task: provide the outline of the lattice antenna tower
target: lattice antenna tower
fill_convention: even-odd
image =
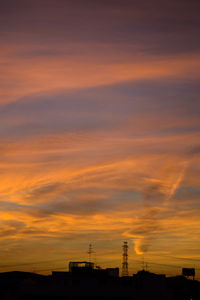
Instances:
[[[122,248],[123,248],[122,261],[122,276],[128,276],[128,242],[126,241],[124,241]]]
[[[89,244],[88,253],[88,261],[91,262],[92,254],[94,253],[93,249],[92,244]]]

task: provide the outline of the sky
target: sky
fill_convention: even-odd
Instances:
[[[123,241],[129,241],[129,274],[142,268],[143,259],[148,265],[148,270],[169,275],[181,274],[181,267],[195,267],[200,278],[200,134],[200,39],[200,2],[196,0],[83,0],[1,0],[0,7],[0,262],[0,271],[21,270],[49,273],[53,270],[64,270],[70,260],[88,260],[88,245],[92,243],[94,251],[92,259],[103,267],[121,267]]]

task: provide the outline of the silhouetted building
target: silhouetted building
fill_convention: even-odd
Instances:
[[[52,279],[58,282],[65,282],[69,280],[70,278],[70,274],[69,272],[59,271],[52,271]]]
[[[86,271],[94,269],[94,263],[85,261],[76,261],[74,262],[69,262],[69,272],[79,271],[84,270]]]
[[[5,300],[9,299],[22,300],[27,299],[31,300],[40,299],[47,299],[51,300],[55,299],[76,300],[98,300],[102,299],[107,300],[168,300],[199,300],[200,290],[200,282],[193,280],[188,280],[185,276],[167,277],[142,270],[133,276],[117,277],[108,276],[107,272],[112,270],[117,272],[117,268],[99,269],[94,268],[89,274],[82,272],[78,273],[74,272],[52,272],[52,276],[46,276],[32,273],[20,272],[14,272],[0,273],[0,299]]]
[[[182,268],[182,275],[186,277],[191,277],[189,276],[193,277],[193,281],[195,277],[195,269],[193,268]]]
[[[119,277],[119,268],[106,268],[105,270],[108,276],[113,277]]]

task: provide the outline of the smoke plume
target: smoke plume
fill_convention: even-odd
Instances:
[[[163,206],[170,206],[170,202],[180,185],[183,179],[188,163],[186,161],[179,163],[176,167],[171,170],[168,170],[167,174],[161,178],[151,178],[146,180],[148,183],[142,192],[144,197],[144,211],[143,213],[134,224],[134,228],[129,232],[129,236],[132,236],[134,239],[134,248],[135,252],[139,255],[143,254],[148,251],[151,245],[153,240],[159,235],[162,230],[161,217],[161,210]]]

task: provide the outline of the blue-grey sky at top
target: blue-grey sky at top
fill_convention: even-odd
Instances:
[[[41,52],[37,50],[22,49],[22,55],[32,56],[46,53],[48,55],[58,54],[62,49],[55,47],[54,43],[61,43],[78,42],[91,43],[91,48],[93,44],[97,43],[116,44],[116,47],[122,47],[126,54],[126,47],[135,47],[142,52],[156,54],[170,54],[194,51],[198,51],[200,46],[198,37],[200,21],[199,20],[199,13],[200,5],[198,1],[153,1],[149,2],[144,0],[140,1],[97,1],[48,1],[44,0],[40,1],[9,1],[2,0],[1,5],[0,33],[2,41],[9,42],[25,43],[27,47],[31,44],[39,46],[45,46],[46,50],[41,49]],[[72,49],[72,53],[79,51],[82,52],[82,48]],[[92,49],[86,49],[85,51],[91,51]],[[49,44],[51,49],[48,49]]]

